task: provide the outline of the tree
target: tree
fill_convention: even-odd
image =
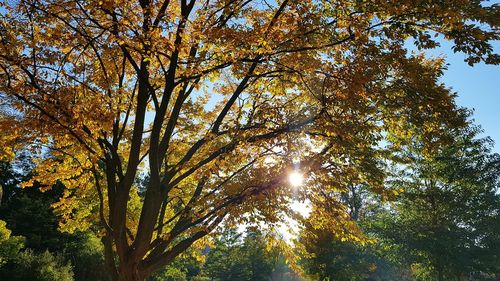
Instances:
[[[215,248],[210,249],[204,268],[209,274],[211,280],[225,281],[236,280],[251,280],[260,281],[271,280],[273,272],[276,268],[275,260],[278,255],[277,251],[268,251],[267,242],[263,234],[258,231],[249,229],[244,233],[239,233],[235,230],[229,229],[215,242]],[[241,235],[245,235],[242,239]]]
[[[11,231],[6,228],[6,223],[0,219],[0,268],[6,263],[14,259],[18,254],[21,249],[24,248],[24,238],[20,236],[11,236]]]
[[[71,240],[65,243],[62,255],[66,261],[70,262],[72,266],[75,280],[80,281],[90,280],[95,281],[108,281],[108,278],[105,265],[104,263],[103,246],[99,238],[95,234],[88,232],[84,233],[80,233],[71,236]]]
[[[23,179],[30,177],[30,164],[29,159],[25,159],[20,164],[18,160],[14,163],[0,162],[0,182],[5,188],[4,201],[0,208],[0,217],[5,220],[0,222],[5,241],[0,243],[0,256],[9,262],[6,269],[0,270],[0,274],[4,278],[13,279],[5,276],[15,275],[16,269],[23,273],[16,280],[31,279],[41,274],[37,271],[58,270],[63,276],[74,273],[74,280],[87,280],[104,281],[108,279],[105,268],[103,264],[102,245],[99,238],[89,231],[72,235],[58,231],[58,220],[51,207],[61,196],[62,186],[58,184],[50,190],[42,193],[37,186],[22,189],[18,186]],[[57,276],[47,275],[49,276],[39,278],[58,279]],[[38,259],[46,259],[39,264],[33,263]],[[72,270],[68,268],[68,263],[72,263]],[[10,236],[11,230],[16,236]],[[27,246],[24,252],[19,251]]]
[[[36,187],[31,187],[24,189],[17,188],[10,190],[11,192],[5,194],[9,197],[0,208],[0,216],[6,221],[9,228],[17,235],[21,235],[26,237],[26,246],[40,252],[47,250],[53,252],[60,251],[64,248],[66,243],[71,241],[70,234],[58,232],[58,219],[51,209],[51,204],[57,201],[61,192],[61,185],[52,190],[44,193],[40,192]]]
[[[208,281],[209,279],[202,271],[203,266],[206,259],[206,249],[190,248],[181,255],[177,256],[174,261],[165,267],[151,275],[151,277],[147,279],[153,281],[169,280],[182,281],[180,280],[201,281]]]
[[[382,280],[398,280],[394,272],[394,268],[382,258],[378,257],[374,247],[361,244],[349,241],[343,241],[329,232],[319,229],[315,229],[308,225],[302,232],[298,242],[304,251],[299,262],[301,267],[312,280],[333,281]]]
[[[498,39],[497,27],[498,9],[471,0],[417,1],[344,1],[283,0],[270,2],[235,0],[196,1],[118,0],[87,1],[61,0],[1,1],[0,54],[0,90],[3,106],[0,128],[11,132],[8,138],[0,137],[8,155],[16,140],[26,144],[40,157],[34,180],[47,188],[60,181],[67,190],[56,207],[61,217],[61,228],[70,231],[87,228],[97,219],[101,222],[107,267],[113,280],[143,280],[153,272],[166,265],[195,242],[214,230],[224,219],[228,225],[247,220],[263,220],[274,224],[289,210],[288,203],[293,192],[285,182],[287,172],[298,165],[311,183],[298,193],[312,201],[316,224],[347,219],[340,207],[324,196],[323,189],[343,189],[345,182],[365,182],[381,193],[384,174],[379,159],[385,157],[378,145],[383,138],[394,144],[419,130],[431,146],[444,139],[437,137],[442,126],[457,126],[464,122],[456,116],[452,93],[437,81],[443,69],[443,60],[408,54],[403,45],[410,36],[420,49],[436,47],[432,32],[443,34],[455,43],[454,50],[466,53],[468,62],[499,63],[488,41]],[[136,180],[142,172],[150,174],[143,199],[137,199]]]
[[[228,229],[215,241],[215,248],[211,249],[207,257],[207,260],[204,266],[205,269],[209,274],[212,279],[224,281],[227,280],[248,280],[252,273],[252,272],[248,265],[248,260],[246,260],[241,245],[241,239],[242,233],[238,233],[235,229]]]
[[[498,276],[500,272],[499,246],[500,238],[497,230],[500,226],[500,196],[498,192],[500,185],[500,155],[491,153],[492,145],[490,139],[477,139],[478,129],[473,127],[455,131],[455,140],[453,144],[444,148],[434,155],[424,155],[416,141],[403,157],[408,158],[408,165],[403,167],[400,175],[392,181],[393,188],[406,190],[394,205],[393,214],[387,214],[375,222],[377,231],[385,241],[400,246],[401,258],[411,264],[419,280],[461,280],[472,277],[484,279],[488,276]]]
[[[6,228],[6,223],[0,219],[0,279],[18,281],[29,280],[50,281],[54,280],[73,281],[73,274],[71,266],[64,263],[61,257],[52,255],[50,252],[46,251],[40,254],[36,254],[29,250],[21,251],[24,247],[25,238],[21,236],[11,236],[11,231]]]
[[[308,222],[304,223],[298,237],[294,242],[296,251],[300,253],[299,266],[314,280],[348,281],[365,280],[407,280],[397,264],[386,258],[387,252],[379,241],[375,240],[368,226],[374,223],[378,218],[384,203],[379,198],[369,195],[367,186],[356,186],[350,185],[346,192],[337,192],[337,196],[347,207],[347,211],[351,217],[363,230],[367,238],[361,241],[354,239],[347,239],[348,235],[335,235],[330,231],[318,228]],[[351,234],[349,229],[345,230]]]
[[[5,280],[20,281],[28,280],[41,281],[51,281],[55,280],[68,281],[73,281],[73,274],[71,264],[65,264],[61,256],[54,255],[47,251],[37,254],[30,250],[26,250],[18,254],[15,259],[0,269],[0,277]]]

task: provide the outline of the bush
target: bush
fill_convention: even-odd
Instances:
[[[203,276],[196,276],[192,278],[191,281],[210,281],[211,279],[209,277]]]
[[[20,236],[11,236],[11,230],[7,229],[5,221],[0,220],[0,268],[5,264],[10,261],[16,258],[19,252],[24,246],[24,237]]]
[[[55,256],[47,251],[40,254],[35,254],[31,249],[20,253],[12,260],[6,263],[0,270],[0,280],[23,281],[29,280],[32,281],[73,281],[73,274],[71,265],[64,262],[61,256]]]

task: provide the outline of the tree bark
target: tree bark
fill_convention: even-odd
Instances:
[[[443,268],[442,266],[439,266],[438,271],[438,281],[444,281]]]
[[[130,264],[126,264],[120,265],[119,270],[118,277],[117,281],[144,281],[145,279],[144,273],[143,275],[141,271],[140,271],[137,263],[134,263]]]

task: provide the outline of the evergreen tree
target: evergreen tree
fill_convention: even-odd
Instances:
[[[245,237],[233,229],[224,232],[222,236],[216,240],[215,248],[211,249],[207,257],[205,268],[213,280],[222,281],[242,280],[243,281],[265,281],[271,279],[275,266],[274,260],[277,253],[272,251],[268,251],[266,245],[266,241],[262,233],[256,230],[247,230]]]
[[[325,229],[315,228],[312,224],[305,222],[295,243],[300,256],[299,264],[308,276],[314,280],[343,281],[382,280],[399,280],[404,277],[405,272],[400,269],[397,264],[385,258],[387,251],[382,244],[371,242],[367,244],[361,243],[338,236]],[[377,216],[379,212],[384,212],[380,207],[381,203],[379,198],[370,196],[366,186],[351,184],[345,192],[337,192],[336,196],[347,206],[350,217],[362,228]],[[367,236],[371,236],[368,232],[364,229]]]

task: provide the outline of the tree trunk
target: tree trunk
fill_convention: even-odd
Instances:
[[[438,269],[438,281],[444,281],[443,270],[444,269],[440,266]]]
[[[112,238],[108,235],[103,236],[101,240],[104,246],[104,259],[108,275],[108,279],[106,279],[110,281],[114,281],[118,280],[118,275],[115,261],[114,257],[114,253],[112,247]]]
[[[128,264],[120,265],[120,266],[118,270],[118,277],[117,281],[144,281],[145,277],[143,273],[139,270],[137,263],[133,264]]]
[[[115,258],[119,258],[115,254],[112,249],[112,245],[113,241],[109,236],[104,236],[102,240],[104,244],[105,248],[105,263],[107,268],[109,279],[107,280],[114,281],[144,281],[148,275],[144,271],[139,269],[139,262],[121,262],[120,261],[118,265]],[[123,260],[127,261],[126,257],[125,259],[120,259]]]

